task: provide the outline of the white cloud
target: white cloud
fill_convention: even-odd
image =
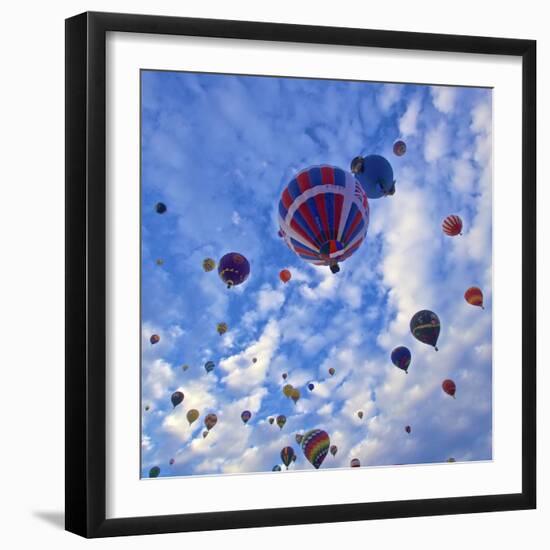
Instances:
[[[433,86],[430,90],[432,97],[432,101],[436,109],[442,113],[446,114],[450,114],[454,109],[457,94],[457,90],[455,87]]]
[[[448,147],[449,138],[447,124],[442,121],[434,128],[427,131],[424,143],[424,158],[429,163],[436,161],[446,154]]]
[[[399,129],[401,134],[405,137],[417,134],[417,122],[421,109],[421,101],[419,97],[414,97],[409,103],[405,112],[399,121]]]

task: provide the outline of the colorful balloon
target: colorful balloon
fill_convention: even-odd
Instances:
[[[324,165],[307,168],[298,173],[290,182],[281,195],[279,203],[279,225],[285,242],[290,249],[304,261],[318,265],[329,266],[333,274],[339,271],[338,263],[347,259],[360,247],[366,235],[369,222],[369,208],[367,196],[352,174],[335,167]]]
[[[269,417],[268,420],[269,424],[272,425],[274,423],[275,419],[273,417]]]
[[[283,388],[283,393],[287,398],[291,396],[294,389],[292,385],[290,384],[286,384]]]
[[[303,439],[303,434],[296,434],[295,437],[296,442],[300,445]]]
[[[277,472],[283,471],[282,470],[281,468],[280,465],[275,465],[274,467],[273,465],[272,471]]]
[[[276,422],[280,429],[282,430],[286,422],[286,416],[284,415],[280,415],[276,417]]]
[[[205,425],[208,431],[212,429],[216,424],[218,419],[217,418],[216,414],[212,413],[210,413],[205,417],[204,422]]]
[[[471,287],[466,290],[464,297],[469,304],[480,307],[484,310],[483,301],[483,294],[481,290],[477,287]]]
[[[196,409],[191,409],[187,412],[186,417],[187,418],[189,425],[190,425],[198,419],[199,415],[199,411]]]
[[[295,453],[293,448],[289,446],[287,446],[282,449],[280,454],[282,462],[284,463],[287,468],[287,470],[290,464],[293,460],[295,456]]]
[[[228,329],[228,325],[224,322],[217,324],[216,329],[218,333],[220,336],[226,333]]]
[[[408,424],[406,427],[405,425],[405,430],[407,434],[410,434],[411,432],[411,428]]]
[[[353,458],[350,462],[350,467],[354,468],[359,467],[361,466],[360,461],[358,458]]]
[[[246,410],[241,413],[241,418],[245,425],[249,421],[252,415],[252,414],[250,411]]]
[[[174,408],[180,404],[184,400],[184,396],[183,392],[179,391],[177,391],[172,394],[171,399],[172,404]]]
[[[280,280],[284,283],[286,284],[291,278],[291,273],[288,269],[284,269],[280,271],[279,276]]]
[[[304,454],[307,460],[317,469],[321,466],[328,452],[330,445],[330,439],[328,434],[324,430],[314,429],[304,434],[301,445]]]
[[[449,215],[443,220],[442,225],[443,232],[447,235],[450,236],[462,235],[462,231],[463,225],[461,218],[457,215]]]
[[[360,418],[358,419],[362,419],[364,415],[363,411],[359,411],[358,410],[357,415]]]
[[[250,265],[247,259],[241,254],[235,252],[231,252],[223,256],[220,261],[218,267],[218,273],[223,282],[227,285],[227,288],[241,284],[247,279],[250,273]]]
[[[447,462],[452,463],[456,462],[456,459],[452,457],[449,457],[447,460]]]
[[[297,403],[300,398],[301,395],[299,389],[297,388],[293,388],[291,393],[290,396],[290,397],[295,404]]]
[[[369,155],[366,157],[356,157],[352,160],[351,169],[369,199],[375,199],[395,194],[395,183],[393,171],[391,165],[385,157],[378,155]]]
[[[314,387],[315,387],[313,383],[309,383],[308,385],[308,389],[311,391],[313,391]]]
[[[338,447],[335,445],[331,445],[330,448],[330,452],[333,457],[337,454],[338,450]]]
[[[405,142],[401,140],[398,140],[394,143],[393,148],[393,152],[397,157],[403,156],[406,152],[407,148]]]
[[[440,331],[440,321],[438,317],[434,312],[427,310],[421,310],[413,316],[410,322],[410,330],[414,337],[421,342],[434,347],[437,352],[438,350],[436,345]]]
[[[157,466],[155,466],[151,468],[149,472],[149,478],[157,478],[160,474],[160,468]]]
[[[409,349],[403,346],[399,346],[392,351],[391,356],[391,360],[394,365],[399,368],[403,370],[407,373],[410,365],[411,359],[411,354]]]
[[[153,334],[150,338],[150,343],[153,345],[157,344],[160,340],[160,336],[157,334]]]
[[[167,210],[167,208],[165,204],[161,202],[158,202],[155,206],[155,211],[159,214],[164,214]]]
[[[456,385],[454,381],[450,379],[447,379],[443,381],[442,386],[443,391],[452,397],[455,398],[456,389]]]
[[[205,363],[204,367],[207,373],[211,372],[215,367],[215,365],[213,361],[210,360]]]
[[[215,269],[216,265],[215,261],[211,258],[207,258],[203,260],[202,265],[203,269],[205,272],[209,272]]]
[[[335,370],[333,367],[330,367],[328,370],[329,374],[332,376],[334,375],[336,371]]]

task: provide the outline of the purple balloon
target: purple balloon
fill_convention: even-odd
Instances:
[[[219,262],[218,267],[218,272],[220,277],[226,284],[228,288],[241,284],[248,278],[250,271],[250,265],[247,259],[242,255],[234,251],[223,256]]]

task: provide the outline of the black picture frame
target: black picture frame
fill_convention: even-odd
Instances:
[[[99,537],[314,523],[527,509],[536,508],[536,41],[528,40],[249,22],[89,12],[66,19],[66,530],[85,537]],[[464,497],[223,512],[106,519],[106,440],[106,186],[105,161],[106,116],[105,103],[106,79],[106,35],[107,31],[195,36],[404,49],[409,50],[491,54],[520,57],[522,62],[522,285],[522,493]]]

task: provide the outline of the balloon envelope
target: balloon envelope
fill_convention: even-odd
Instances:
[[[177,391],[172,394],[171,399],[172,404],[174,408],[180,404],[184,400],[184,396],[183,392],[179,391]]]
[[[223,256],[219,262],[218,269],[218,273],[220,277],[229,288],[243,283],[248,277],[250,273],[250,265],[247,259],[241,253],[232,252]]]
[[[332,376],[335,374],[335,369],[332,367],[328,369],[329,374]]]
[[[207,361],[204,366],[205,369],[207,373],[211,372],[215,367],[215,365],[213,361]]]
[[[484,308],[483,303],[483,294],[481,290],[477,287],[471,287],[466,290],[464,297],[469,304],[483,308]]]
[[[279,275],[280,279],[283,283],[287,283],[291,278],[291,273],[288,269],[284,269],[282,270],[281,270]]]
[[[205,258],[202,263],[203,269],[205,272],[209,272],[215,269],[216,263],[214,262],[216,261],[211,258]]]
[[[328,452],[330,445],[330,439],[328,434],[323,430],[315,429],[304,434],[301,445],[304,454],[307,460],[317,469],[320,467]]]
[[[296,434],[295,437],[296,442],[300,445],[303,439],[303,435],[301,434]]]
[[[218,419],[217,418],[216,414],[212,413],[209,413],[205,418],[204,423],[207,429],[208,430],[212,429],[216,424]]]
[[[293,460],[295,453],[293,448],[289,446],[287,446],[282,449],[280,454],[282,462],[284,463],[287,468]]]
[[[403,346],[399,346],[392,351],[391,356],[391,360],[394,365],[399,368],[407,372],[410,365],[411,359],[411,354],[409,349]]]
[[[167,210],[167,208],[165,204],[161,202],[158,202],[155,206],[155,211],[160,214],[162,214],[166,212]]]
[[[444,233],[449,236],[455,236],[461,234],[462,229],[463,225],[461,218],[457,215],[449,215],[443,220],[442,224],[442,228]]]
[[[246,424],[250,419],[252,415],[250,411],[246,410],[241,413],[241,417],[242,421]]]
[[[171,458],[169,462],[170,465],[173,465],[175,463],[175,459],[173,458]]]
[[[456,391],[456,385],[454,381],[449,379],[447,379],[443,381],[442,386],[443,391],[454,398]]]
[[[359,411],[358,410],[357,415],[360,418],[358,419],[362,419],[364,415],[363,411]]]
[[[406,433],[410,434],[411,432],[411,428],[408,424],[405,428]]]
[[[350,467],[354,468],[355,467],[360,467],[360,460],[357,458],[353,458],[350,462]]]
[[[228,325],[224,322],[217,324],[216,329],[219,335],[222,335],[227,332],[228,328]]]
[[[337,453],[338,449],[336,445],[331,445],[330,448],[330,452],[334,457]]]
[[[283,392],[286,397],[291,397],[292,393],[294,389],[292,385],[290,384],[286,384],[283,388]]]
[[[423,310],[416,313],[412,318],[410,322],[410,330],[414,337],[421,342],[433,346],[437,350],[436,345],[440,331],[440,321],[438,317],[434,312],[427,310]]]
[[[157,344],[160,340],[160,336],[156,334],[153,334],[150,338],[150,342],[152,345]]]
[[[311,391],[313,391],[314,387],[314,384],[313,383],[309,383],[308,385],[308,389]]]
[[[300,398],[300,392],[298,388],[293,388],[290,394],[290,397],[293,401],[295,404]]]
[[[160,474],[160,468],[157,466],[155,466],[151,468],[149,472],[149,478],[155,478],[159,476]]]
[[[199,411],[196,409],[191,409],[187,412],[186,417],[187,418],[189,425],[190,425],[199,418]]]
[[[272,417],[271,416],[268,420],[269,424],[273,425],[272,424],[274,423],[275,419]]]
[[[357,156],[352,162],[352,170],[357,178],[369,199],[375,199],[395,194],[395,183],[393,171],[391,165],[385,157],[378,155],[369,155],[363,158]]]
[[[393,148],[393,153],[397,156],[403,156],[406,152],[406,145],[404,141],[400,140],[399,140],[394,143]]]
[[[347,259],[360,247],[366,235],[369,222],[369,207],[366,195],[351,173],[332,166],[322,165],[304,169],[296,175],[282,192],[279,203],[279,226],[286,245],[303,260],[312,264],[330,266],[333,272],[338,271],[338,263]]]
[[[276,421],[277,425],[282,429],[286,422],[286,416],[284,415],[279,415],[278,417],[277,415]]]
[[[283,380],[286,380],[288,376],[288,375],[287,373],[283,373],[282,376]]]
[[[274,467],[273,465],[272,471],[277,471],[277,472],[281,471],[281,469],[280,465],[275,465]]]

